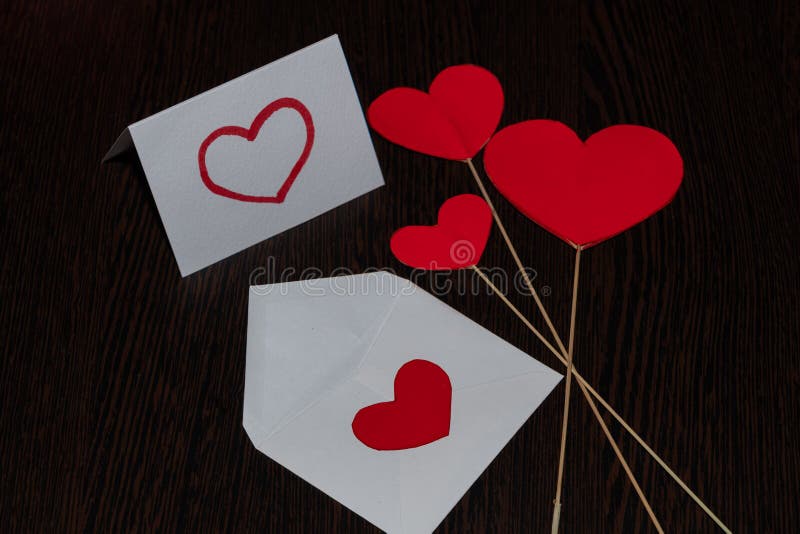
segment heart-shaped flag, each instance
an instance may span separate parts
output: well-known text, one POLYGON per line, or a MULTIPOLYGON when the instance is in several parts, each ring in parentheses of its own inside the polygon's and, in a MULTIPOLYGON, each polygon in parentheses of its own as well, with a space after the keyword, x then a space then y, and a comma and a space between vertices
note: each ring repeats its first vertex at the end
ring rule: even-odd
POLYGON ((430 270, 458 269, 477 265, 487 242, 492 222, 492 216, 490 208, 482 198, 471 194, 463 194, 448 199, 440 208, 438 214, 438 224, 434 226, 407 226, 396 231, 391 238, 390 247, 397 259, 408 266, 430 270))
POLYGON ((368 108, 367 117, 371 126, 386 139, 409 149, 442 158, 454 160, 466 160, 472 158, 487 142, 498 126, 504 103, 502 87, 496 77, 486 69, 473 65, 459 65, 447 68, 439 73, 432 82, 428 93, 408 87, 394 88, 380 95, 368 108))
POLYGON ((397 450, 413 448, 428 444, 448 435, 450 426, 452 387, 447 373, 436 364, 422 359, 414 359, 403 365, 396 374, 394 384, 395 400, 365 407, 358 411, 352 422, 352 430, 357 439, 369 447, 378 450, 397 450))
POLYGON ((667 205, 673 198, 682 180, 683 164, 678 150, 666 136, 649 128, 632 125, 617 125, 601 130, 582 142, 575 132, 562 123, 548 120, 531 120, 512 125, 498 132, 489 143, 484 153, 484 164, 488 175, 500 192, 525 215, 552 233, 573 245, 589 246, 607 239, 637 224, 667 205))
POLYGON ((237 126, 226 126, 216 129, 202 142, 198 154, 198 160, 201 179, 208 189, 215 194, 239 201, 259 203, 282 203, 296 178, 309 157, 313 143, 315 134, 314 125, 310 112, 299 100, 287 97, 278 99, 272 102, 260 111, 253 121, 249 129, 237 126), (284 108, 293 109, 302 117, 306 130, 306 140, 302 152, 278 191, 273 195, 264 196, 245 194, 228 189, 215 182, 209 174, 206 162, 206 154, 210 145, 222 136, 236 136, 244 138, 249 142, 254 141, 263 125, 274 112, 284 108))

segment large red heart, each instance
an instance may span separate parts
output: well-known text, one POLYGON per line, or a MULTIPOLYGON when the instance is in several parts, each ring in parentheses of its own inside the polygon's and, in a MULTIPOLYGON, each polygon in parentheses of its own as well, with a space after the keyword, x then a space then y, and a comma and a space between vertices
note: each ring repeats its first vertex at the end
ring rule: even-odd
POLYGON ((570 244, 588 246, 609 238, 642 221, 662 208, 672 200, 682 180, 683 164, 678 150, 666 136, 649 128, 632 125, 617 125, 601 130, 582 142, 575 132, 562 123, 548 120, 531 120, 504 128, 493 137, 484 153, 484 164, 488 175, 500 192, 529 218, 570 244))
POLYGON ((487 242, 492 222, 491 210, 482 198, 471 194, 463 194, 451 198, 442 205, 438 213, 438 224, 434 226, 408 226, 395 231, 390 242, 390 248, 399 261, 411 267, 434 270, 458 269, 477 265, 487 242))
POLYGON ((313 121, 310 112, 299 100, 287 97, 275 100, 260 111, 253 121, 249 129, 237 126, 226 126, 216 129, 202 142, 198 154, 198 160, 201 178, 203 182, 210 191, 216 194, 239 201, 259 203, 282 203, 300 171, 308 159, 313 144, 315 133, 313 121), (245 138, 249 142, 255 140, 262 126, 274 112, 286 108, 292 109, 298 112, 304 122, 306 130, 306 141, 302 152, 282 185, 274 196, 264 196, 244 194, 226 188, 214 182, 209 174, 206 163, 206 154, 209 147, 212 143, 221 137, 231 135, 245 138))
POLYGON ((496 77, 486 69, 473 65, 460 65, 447 68, 439 73, 432 82, 428 93, 408 87, 394 88, 380 95, 368 108, 367 117, 371 126, 386 139, 412 150, 451 160, 466 160, 472 158, 487 142, 498 126, 504 103, 502 87, 496 77))
POLYGON ((450 426, 452 387, 446 372, 434 363, 419 358, 408 362, 399 369, 395 377, 394 386, 395 399, 390 402, 384 402, 365 407, 358 411, 352 422, 352 430, 357 439, 369 447, 378 450, 397 450, 413 448, 428 444, 448 435, 450 426))

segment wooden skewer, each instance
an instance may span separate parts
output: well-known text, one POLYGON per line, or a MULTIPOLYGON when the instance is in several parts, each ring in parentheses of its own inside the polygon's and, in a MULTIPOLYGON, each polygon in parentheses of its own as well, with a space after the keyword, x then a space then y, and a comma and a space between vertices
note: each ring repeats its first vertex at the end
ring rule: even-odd
MULTIPOLYGON (((592 397, 598 401, 601 405, 645 450, 673 479, 720 528, 728 534, 733 532, 710 509, 686 484, 622 417, 584 378, 573 365, 573 375, 581 388, 592 410, 598 415, 592 397), (587 397, 587 392, 591 397, 587 397)), ((514 305, 509 302, 505 296, 498 292, 502 299, 506 304, 553 354, 567 367, 567 360, 544 337, 521 313, 514 305)))
POLYGON ((576 252, 573 285, 567 359, 567 365, 566 382, 562 426, 558 471, 556 495, 554 501, 554 511, 552 525, 552 534, 557 534, 559 527, 564 466, 566 441, 568 425, 573 364, 575 328, 581 250, 579 246, 576 252))
MULTIPOLYGON (((474 265, 473 268, 533 332, 567 367, 567 384, 565 396, 565 411, 562 426, 562 436, 556 499, 554 503, 553 534, 557 532, 560 519, 560 497, 563 480, 563 465, 569 404, 568 403, 572 376, 571 351, 565 348, 528 275, 492 202, 484 185, 471 160, 467 158, 466 162, 485 200, 490 208, 495 222, 524 280, 557 344, 566 358, 557 352, 542 335, 510 302, 503 294, 496 290, 490 280, 474 265)), ((652 520, 659 532, 663 532, 653 511, 615 442, 592 400, 586 391, 586 386, 579 381, 582 391, 599 422, 652 520)), ((574 316, 577 284, 574 288, 570 336, 574 340, 574 316)), ((576 256, 576 279, 578 274, 579 256, 576 256)))
MULTIPOLYGON (((609 430, 605 422, 596 407, 584 384, 579 379, 579 384, 587 401, 592 408, 596 418, 607 438, 644 506, 651 520, 659 533, 663 534, 663 530, 649 503, 609 430)), ((541 339, 541 334, 528 320, 491 281, 476 265, 471 267, 483 280, 523 322, 523 323, 541 339)), ((554 349, 554 352, 563 363, 568 367, 568 361, 554 349)), ((575 372, 576 380, 578 376, 575 372)))
MULTIPOLYGON (((471 160, 465 160, 479 188, 493 215, 495 221, 516 264, 548 327, 560 349, 560 354, 549 341, 520 314, 517 314, 542 343, 566 366, 568 361, 565 357, 568 353, 530 279, 497 213, 480 177, 471 160)), ((721 529, 728 534, 732 534, 731 530, 711 510, 643 439, 599 394, 573 367, 573 374, 585 395, 587 390, 617 421, 637 442, 671 477, 721 529)), ((591 399, 586 398, 594 412, 595 407, 591 399)), ((576 244, 570 243, 572 247, 577 248, 576 244)))
POLYGON ((568 352, 556 330, 549 315, 543 305, 540 298, 533 285, 531 280, 520 259, 515 248, 510 239, 502 222, 474 165, 470 158, 466 162, 481 192, 484 199, 490 208, 495 222, 522 276, 526 283, 528 289, 536 302, 537 306, 563 355, 567 355, 568 352))

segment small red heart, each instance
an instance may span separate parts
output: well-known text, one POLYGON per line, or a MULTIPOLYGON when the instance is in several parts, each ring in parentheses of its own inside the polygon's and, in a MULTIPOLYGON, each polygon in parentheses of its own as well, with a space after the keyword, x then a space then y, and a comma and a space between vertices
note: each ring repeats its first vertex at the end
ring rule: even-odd
POLYGON ((432 82, 428 93, 413 88, 403 87, 391 89, 374 100, 368 109, 367 116, 370 125, 386 139, 409 149, 445 159, 464 160, 472 158, 487 142, 498 126, 504 103, 502 87, 496 77, 486 69, 473 65, 459 65, 447 68, 439 73, 432 82))
POLYGON ((397 450, 413 448, 428 444, 449 435, 451 408, 452 387, 447 373, 435 363, 420 359, 416 359, 408 362, 399 369, 395 377, 394 386, 395 400, 367 406, 358 411, 352 422, 352 430, 357 439, 369 447, 378 450, 397 450))
POLYGON ((202 142, 198 154, 198 160, 202 181, 211 192, 232 199, 246 202, 263 203, 282 203, 300 171, 308 159, 314 141, 315 131, 311 115, 307 108, 298 100, 286 97, 275 100, 262 109, 255 118, 249 129, 237 126, 224 126, 214 131, 202 142), (208 172, 206 161, 206 154, 209 147, 214 141, 223 136, 231 135, 245 138, 249 142, 255 140, 262 126, 274 112, 284 108, 293 109, 299 113, 305 125, 306 131, 306 138, 305 145, 301 154, 277 193, 273 196, 264 196, 244 194, 226 188, 214 182, 208 172))
POLYGON ((682 180, 683 164, 678 150, 666 136, 649 128, 632 125, 616 125, 603 129, 582 142, 575 132, 562 123, 548 120, 530 120, 504 128, 493 137, 484 153, 484 164, 488 175, 499 191, 525 215, 560 238, 574 245, 592 245, 609 238, 635 225, 666 206, 673 198, 682 180))
POLYGON ((438 224, 434 226, 407 226, 396 231, 391 238, 390 247, 397 259, 408 266, 430 270, 458 269, 472 266, 478 263, 487 242, 492 222, 491 210, 482 198, 471 194, 464 194, 450 198, 440 208, 438 214, 438 224))

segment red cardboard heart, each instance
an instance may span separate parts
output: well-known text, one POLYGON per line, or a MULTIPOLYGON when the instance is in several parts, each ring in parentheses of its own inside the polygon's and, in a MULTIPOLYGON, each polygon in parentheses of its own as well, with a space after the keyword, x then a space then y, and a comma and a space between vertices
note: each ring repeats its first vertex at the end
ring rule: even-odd
POLYGON ((450 426, 452 387, 446 372, 434 363, 419 358, 408 362, 399 369, 395 377, 394 386, 395 399, 390 402, 384 402, 365 407, 358 411, 352 422, 352 430, 357 439, 369 447, 378 450, 397 450, 413 448, 428 444, 448 435, 450 426))
POLYGON ((368 108, 367 117, 370 124, 377 132, 390 141, 415 151, 451 160, 464 160, 472 158, 487 142, 498 126, 504 103, 502 87, 496 77, 486 69, 473 65, 459 65, 446 68, 435 77, 427 93, 413 88, 401 87, 389 90, 378 97, 368 108))
POLYGON ((582 142, 575 132, 562 123, 548 120, 530 120, 504 128, 493 137, 484 153, 484 164, 488 175, 499 191, 525 215, 560 238, 574 245, 592 245, 607 239, 637 224, 667 205, 673 198, 682 180, 683 164, 678 150, 666 136, 649 128, 632 125, 617 125, 601 130, 582 142))
POLYGON ((434 226, 407 226, 396 231, 391 238, 390 247, 397 259, 408 266, 430 270, 458 269, 472 266, 478 263, 487 242, 492 222, 491 210, 482 198, 471 194, 463 194, 448 199, 440 208, 438 214, 438 224, 434 226))
POLYGON ((198 160, 202 181, 211 192, 232 199, 246 202, 265 203, 282 203, 300 171, 308 159, 313 144, 315 133, 314 126, 310 111, 298 100, 286 97, 275 100, 262 109, 255 118, 249 129, 237 126, 225 126, 213 131, 201 144, 198 154, 198 160), (226 188, 214 182, 209 174, 206 163, 206 154, 209 147, 212 143, 221 137, 231 135, 245 138, 249 142, 255 140, 262 126, 274 112, 284 108, 293 109, 299 113, 305 125, 306 131, 306 138, 305 145, 301 154, 282 185, 274 196, 264 196, 244 194, 226 188))

